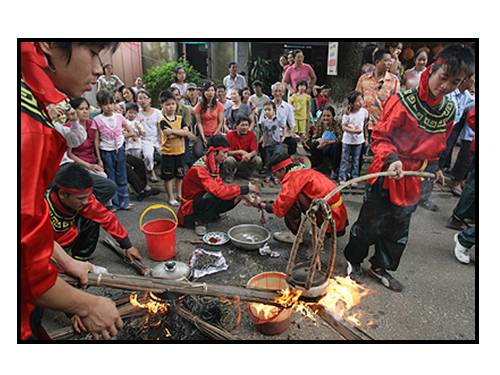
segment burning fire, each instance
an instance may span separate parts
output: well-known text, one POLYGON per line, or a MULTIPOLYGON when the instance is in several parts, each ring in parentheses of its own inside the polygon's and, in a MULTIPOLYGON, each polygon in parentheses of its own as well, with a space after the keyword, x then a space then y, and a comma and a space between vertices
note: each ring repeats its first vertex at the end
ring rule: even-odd
POLYGON ((267 305, 259 303, 253 303, 252 306, 255 310, 256 315, 261 319, 265 320, 269 320, 277 316, 281 310, 281 308, 275 306, 267 305))
MULTIPOLYGON (((362 312, 358 311, 353 313, 351 309, 360 303, 363 297, 368 294, 368 290, 353 280, 349 277, 335 277, 329 281, 325 296, 321 298, 318 302, 307 302, 300 300, 302 294, 302 290, 292 290, 288 288, 280 291, 281 296, 275 301, 285 308, 291 308, 310 319, 315 321, 315 315, 318 309, 318 305, 321 305, 337 318, 348 321, 357 326, 361 325, 362 312)), ((262 305, 269 307, 273 306, 262 305)))
POLYGON ((169 304, 161 302, 161 299, 155 295, 151 292, 148 292, 148 300, 144 303, 139 302, 137 294, 131 294, 129 298, 131 304, 140 308, 147 309, 150 314, 162 314, 168 311, 169 304))

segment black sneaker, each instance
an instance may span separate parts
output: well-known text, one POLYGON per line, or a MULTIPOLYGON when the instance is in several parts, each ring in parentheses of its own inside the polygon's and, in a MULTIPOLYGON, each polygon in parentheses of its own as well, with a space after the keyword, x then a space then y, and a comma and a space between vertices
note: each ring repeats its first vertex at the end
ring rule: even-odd
POLYGON ((460 231, 466 229, 468 226, 464 221, 460 220, 457 216, 453 215, 449 218, 447 225, 446 226, 446 227, 451 229, 460 231))
POLYGON ((349 262, 347 262, 347 276, 348 276, 356 282, 360 284, 363 283, 364 279, 364 272, 361 266, 361 264, 352 264, 349 262))
POLYGON ((376 269, 372 268, 370 268, 368 272, 370 276, 377 280, 387 288, 396 292, 401 292, 403 289, 403 285, 396 279, 389 274, 386 270, 382 269, 376 269))

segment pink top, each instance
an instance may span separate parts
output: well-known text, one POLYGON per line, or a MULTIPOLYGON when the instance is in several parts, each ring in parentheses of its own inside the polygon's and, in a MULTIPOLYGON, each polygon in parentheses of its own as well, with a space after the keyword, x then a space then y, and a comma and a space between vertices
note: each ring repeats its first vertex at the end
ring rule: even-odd
POLYGON ((219 124, 218 119, 219 113, 224 113, 224 107, 218 100, 215 108, 210 108, 204 113, 201 112, 201 104, 199 101, 194 108, 194 112, 200 115, 201 121, 201 125, 203 129, 205 136, 213 136, 219 124))
POLYGON ((285 81, 290 81, 292 86, 293 90, 296 90, 296 83, 301 80, 303 80, 309 83, 310 81, 310 77, 314 75, 314 69, 308 64, 304 63, 298 68, 294 65, 289 66, 286 70, 285 75, 285 81))
MULTIPOLYGON (((95 132, 96 130, 91 127, 92 123, 92 120, 86 120, 85 126, 87 133, 87 137, 85 141, 78 147, 72 149, 73 154, 79 158, 91 164, 96 164, 97 160, 95 148, 95 132)), ((70 122, 69 122, 64 125, 68 126, 72 126, 70 122)))
POLYGON ((113 116, 105 116, 101 114, 94 118, 91 128, 99 130, 100 140, 100 149, 106 151, 114 151, 120 149, 124 143, 123 129, 127 126, 127 120, 121 114, 113 113, 113 116))

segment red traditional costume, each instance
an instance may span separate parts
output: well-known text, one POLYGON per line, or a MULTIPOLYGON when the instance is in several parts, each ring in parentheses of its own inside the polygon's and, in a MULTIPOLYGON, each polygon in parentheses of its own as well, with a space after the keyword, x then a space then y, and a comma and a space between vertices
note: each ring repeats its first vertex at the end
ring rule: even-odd
MULTIPOLYGON (((293 167, 285 176, 282 182, 282 188, 276 200, 272 203, 272 212, 279 218, 285 217, 298 199, 300 194, 305 195, 310 202, 314 199, 324 197, 338 186, 320 172, 310 169, 304 169, 301 167, 293 167)), ((344 232, 346 226, 348 222, 347 212, 339 192, 328 200, 335 222, 337 232, 344 232)), ((266 211, 270 212, 271 210, 266 207, 266 211)), ((272 167, 276 171, 275 166, 272 167)))
MULTIPOLYGON (((77 216, 84 218, 93 222, 100 226, 116 240, 120 243, 121 247, 127 249, 132 246, 128 236, 128 232, 119 222, 115 215, 99 202, 93 194, 89 196, 87 204, 78 212, 73 211, 62 203, 59 198, 56 191, 53 189, 46 193, 46 198, 49 208, 50 219, 54 233, 55 241, 65 248, 69 247, 75 240, 79 234, 76 223, 77 216)), ((98 232, 94 242, 97 243, 98 237, 98 232)))
POLYGON ((45 107, 49 104, 55 104, 63 101, 66 97, 58 91, 43 69, 47 67, 46 58, 34 43, 22 42, 21 47, 21 67, 22 77, 20 98, 21 102, 21 175, 21 282, 21 340, 31 337, 30 316, 34 308, 33 302, 54 285, 57 277, 57 269, 49 262, 53 252, 54 242, 48 211, 48 207, 44 199, 45 192, 55 175, 66 148, 65 139, 55 131, 53 126, 45 111, 45 107))
MULTIPOLYGON (((453 123, 455 108, 452 101, 443 97, 431 100, 428 84, 431 66, 421 76, 419 87, 389 97, 384 107, 382 117, 373 130, 372 149, 374 156, 368 173, 380 172, 387 169, 391 163, 400 160, 404 171, 425 170, 430 163, 437 163, 439 153, 446 148, 446 140, 453 123)), ((369 247, 375 243, 375 254, 370 260, 374 269, 396 270, 408 240, 410 220, 420 198, 420 187, 422 181, 420 177, 404 177, 398 180, 389 178, 369 180, 371 187, 360 211, 358 219, 351 229, 349 242, 344 251, 347 260, 354 265, 360 265, 368 255, 369 247)))
POLYGON ((183 180, 182 191, 182 203, 178 212, 179 225, 185 225, 185 217, 194 214, 195 199, 200 199, 206 192, 219 200, 226 201, 233 201, 237 196, 248 194, 249 190, 248 186, 228 185, 224 185, 220 176, 219 167, 216 163, 213 151, 219 151, 219 148, 209 148, 207 155, 196 161, 186 174, 183 180))

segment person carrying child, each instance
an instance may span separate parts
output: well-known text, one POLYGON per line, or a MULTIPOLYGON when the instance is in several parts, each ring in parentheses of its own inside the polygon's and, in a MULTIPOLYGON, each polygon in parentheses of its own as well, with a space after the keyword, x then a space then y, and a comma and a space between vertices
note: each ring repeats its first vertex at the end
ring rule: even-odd
POLYGON ((134 103, 127 103, 126 108, 125 117, 127 121, 129 131, 126 131, 124 135, 126 140, 126 145, 125 147, 126 153, 134 156, 138 158, 142 158, 142 147, 141 138, 144 134, 141 124, 137 116, 139 109, 138 105, 134 103))
MULTIPOLYGON (((360 172, 360 158, 362 151, 363 145, 366 141, 365 133, 367 132, 367 124, 369 116, 368 111, 363 107, 364 103, 362 94, 358 91, 354 90, 347 98, 348 102, 348 108, 342 119, 342 127, 343 131, 342 144, 342 153, 339 174, 339 181, 341 184, 346 182, 349 173, 351 178, 358 177, 360 172), (352 168, 349 172, 349 161, 352 157, 352 168)), ((351 185, 357 187, 356 182, 351 185)))
POLYGON ((127 121, 121 114, 117 114, 113 110, 114 101, 111 93, 105 90, 102 90, 97 93, 96 99, 101 109, 102 113, 94 118, 91 128, 97 130, 95 133, 95 141, 96 153, 98 156, 98 163, 102 163, 107 176, 117 184, 117 191, 112 199, 111 211, 115 211, 119 209, 127 210, 131 208, 129 200, 125 153, 125 139, 123 133, 124 129, 130 132, 127 121))
POLYGON ((179 201, 175 199, 173 188, 173 182, 175 178, 177 195, 181 201, 181 196, 182 180, 184 176, 185 137, 192 135, 182 116, 176 114, 177 106, 177 102, 173 92, 166 90, 160 93, 160 101, 163 115, 158 124, 160 132, 161 144, 161 177, 165 182, 165 187, 168 197, 167 197, 169 205, 174 206, 180 206, 179 201))

